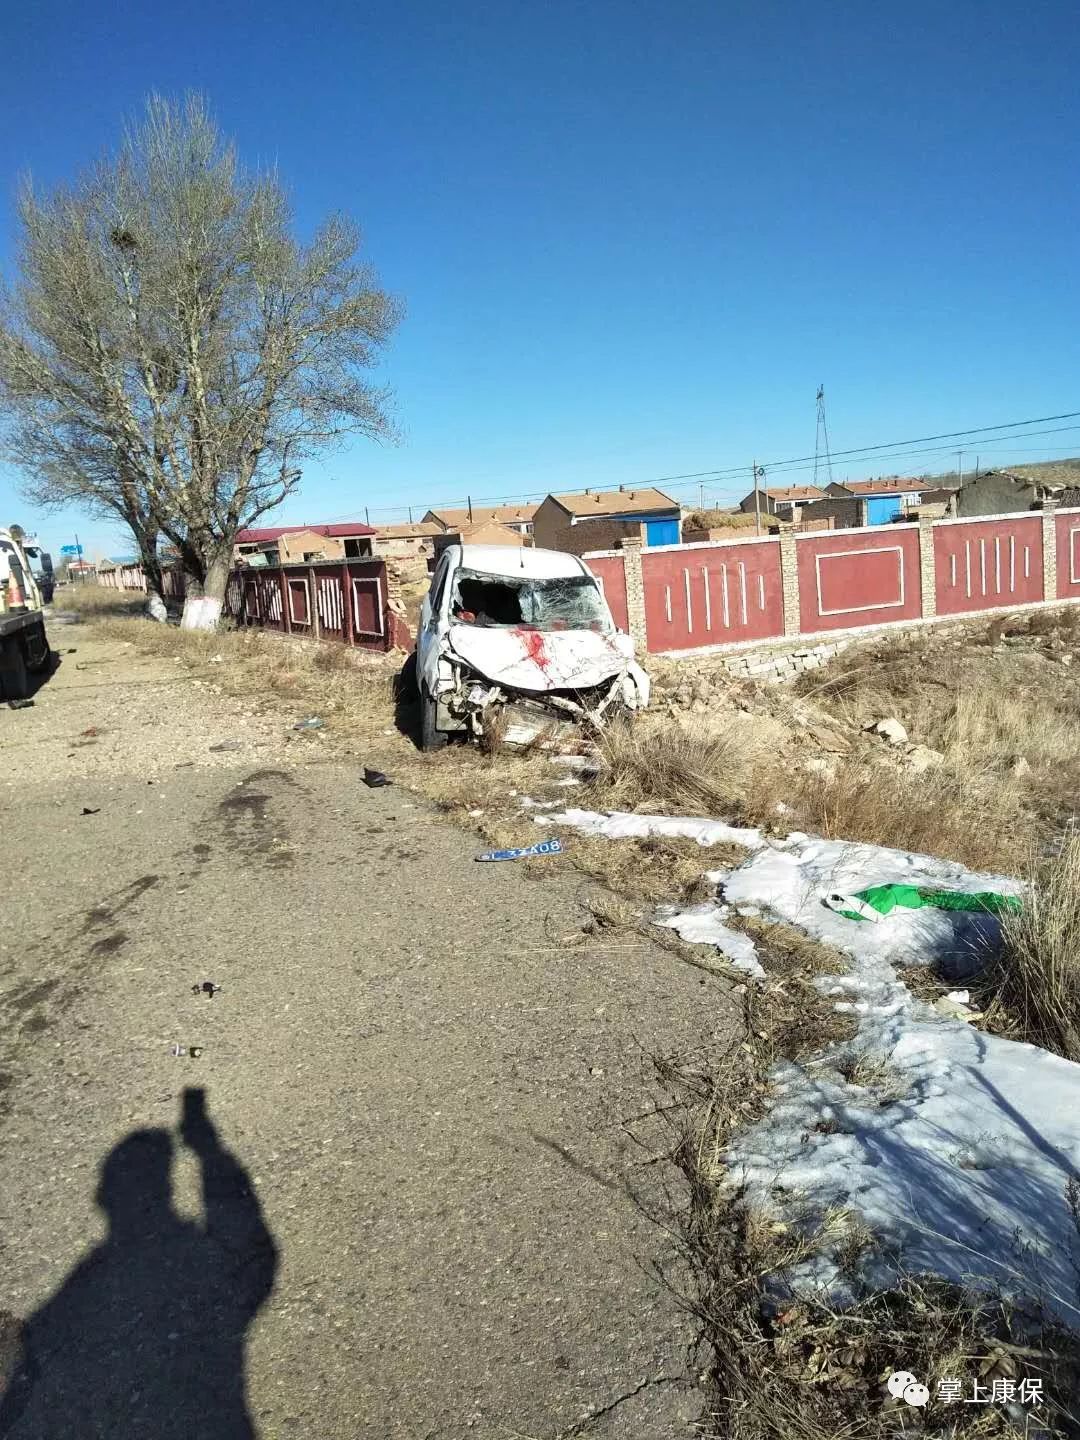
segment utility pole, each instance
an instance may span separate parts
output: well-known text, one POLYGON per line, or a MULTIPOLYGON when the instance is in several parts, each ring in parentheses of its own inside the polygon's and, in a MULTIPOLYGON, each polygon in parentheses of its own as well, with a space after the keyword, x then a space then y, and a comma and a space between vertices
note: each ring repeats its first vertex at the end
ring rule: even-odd
POLYGON ((962 458, 964 452, 962 449, 957 451, 958 463, 958 488, 962 486, 963 481, 962 458))
POLYGON ((704 498, 704 482, 699 482, 699 510, 704 511, 705 507, 704 498))
POLYGON ((760 489, 759 482, 764 475, 764 469, 757 464, 756 459, 752 461, 752 470, 754 490, 755 514, 755 532, 758 537, 761 533, 760 489))
POLYGON ((471 495, 467 497, 468 518, 470 525, 473 523, 473 515, 471 495))
POLYGON ((365 506, 365 524, 370 527, 370 519, 369 510, 367 506, 365 506))

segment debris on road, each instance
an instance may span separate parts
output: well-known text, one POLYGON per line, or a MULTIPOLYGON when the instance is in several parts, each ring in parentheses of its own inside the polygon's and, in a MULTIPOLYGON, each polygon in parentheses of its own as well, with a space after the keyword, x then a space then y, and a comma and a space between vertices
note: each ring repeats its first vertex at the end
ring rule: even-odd
POLYGON ((541 856, 561 853, 563 849, 561 841, 557 837, 526 847, 497 850, 486 852, 476 857, 479 862, 486 862, 515 860, 535 856, 541 856))
POLYGON ((186 1046, 175 1043, 171 1046, 170 1053, 175 1057, 187 1057, 195 1059, 200 1058, 203 1052, 203 1047, 198 1045, 186 1046))
POLYGON ((84 806, 81 811, 81 816, 88 816, 100 813, 100 807, 96 807, 92 808, 84 806))
POLYGON ((311 716, 297 723, 292 727, 294 731, 299 731, 318 730, 325 727, 325 721, 317 716, 311 716))
POLYGON ((209 980, 205 980, 202 982, 192 985, 192 993, 196 995, 205 994, 210 1000, 222 987, 218 984, 209 980))
POLYGON ((209 748, 211 753, 231 752, 240 750, 243 746, 243 742, 235 739, 228 739, 212 745, 209 748))
POLYGON ((365 767, 363 774, 363 783, 370 788, 379 788, 393 783, 391 779, 381 771, 375 770, 365 767))

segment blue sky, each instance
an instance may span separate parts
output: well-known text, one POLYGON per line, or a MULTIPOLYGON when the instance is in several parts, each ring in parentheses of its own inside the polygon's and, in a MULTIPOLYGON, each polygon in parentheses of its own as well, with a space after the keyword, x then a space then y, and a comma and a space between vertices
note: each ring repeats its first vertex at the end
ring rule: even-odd
MULTIPOLYGON (((917 0, 902 7, 843 0, 813 6, 796 0, 502 0, 398 0, 387 3, 117 5, 44 0, 32 7, 6 7, 0 29, 7 61, 0 130, 0 264, 10 269, 15 181, 28 169, 43 183, 63 180, 109 145, 148 92, 203 91, 249 162, 275 162, 291 188, 301 229, 342 208, 362 222, 369 256, 408 309, 381 376, 395 389, 400 446, 360 444, 307 469, 302 493, 279 513, 283 522, 423 511, 428 503, 617 484, 813 452, 816 385, 825 382, 834 449, 1078 409, 1079 15, 1068 0, 917 0)), ((0 471, 0 522, 18 518, 56 549, 77 525, 87 549, 124 550, 121 534, 75 516, 39 517, 17 497, 15 476, 0 471)), ((1080 453, 1079 429, 981 449, 983 461, 1080 453)), ((837 474, 946 467, 956 459, 943 454, 837 474)), ((750 471, 709 489, 719 499, 745 493, 750 471)))

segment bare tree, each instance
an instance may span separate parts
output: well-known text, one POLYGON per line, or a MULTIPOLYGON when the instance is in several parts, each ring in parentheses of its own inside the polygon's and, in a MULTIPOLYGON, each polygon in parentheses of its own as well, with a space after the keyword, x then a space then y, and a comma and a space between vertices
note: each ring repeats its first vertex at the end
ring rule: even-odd
POLYGON ((304 460, 355 434, 388 437, 387 395, 365 377, 396 324, 399 309, 357 257, 358 233, 351 221, 332 216, 305 245, 294 238, 290 207, 277 177, 245 172, 199 98, 180 106, 155 97, 118 152, 68 187, 42 198, 28 184, 21 195, 19 277, 0 314, 0 396, 7 414, 6 449, 23 474, 26 495, 40 504, 80 504, 92 513, 120 516, 132 531, 152 584, 160 589, 159 536, 176 547, 188 579, 184 624, 213 625, 220 613, 236 532, 285 499, 298 485, 304 460))

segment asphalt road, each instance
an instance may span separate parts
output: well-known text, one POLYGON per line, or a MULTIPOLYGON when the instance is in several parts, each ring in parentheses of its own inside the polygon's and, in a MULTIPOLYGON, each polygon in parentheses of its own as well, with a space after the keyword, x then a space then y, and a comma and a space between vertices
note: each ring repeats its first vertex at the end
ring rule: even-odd
POLYGON ((0 947, 0 1353, 14 1377, 0 1406, 0 1434, 19 1440, 340 1437, 684 1437, 701 1407, 687 1369, 688 1326, 648 1271, 667 1243, 631 1197, 661 1178, 622 1122, 655 1102, 643 1056, 710 1046, 725 1011, 721 987, 661 948, 583 942, 580 877, 557 858, 539 882, 512 865, 477 865, 478 842, 401 788, 365 789, 356 762, 329 743, 296 743, 284 716, 249 716, 232 703, 74 628, 51 638, 75 650, 29 710, 0 710, 3 927, 0 947), (211 997, 191 990, 205 980, 222 987, 211 997), (241 735, 239 751, 210 749, 241 735))

